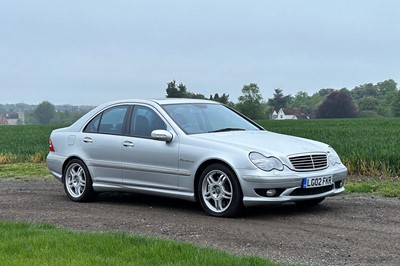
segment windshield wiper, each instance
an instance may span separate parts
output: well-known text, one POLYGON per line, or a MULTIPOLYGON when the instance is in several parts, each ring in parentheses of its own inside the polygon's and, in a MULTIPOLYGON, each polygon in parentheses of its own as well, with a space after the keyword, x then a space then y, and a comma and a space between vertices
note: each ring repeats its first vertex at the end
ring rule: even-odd
POLYGON ((228 128, 222 128, 217 130, 209 131, 208 133, 226 132, 231 131, 245 131, 245 129, 241 128, 232 128, 226 127, 228 128))

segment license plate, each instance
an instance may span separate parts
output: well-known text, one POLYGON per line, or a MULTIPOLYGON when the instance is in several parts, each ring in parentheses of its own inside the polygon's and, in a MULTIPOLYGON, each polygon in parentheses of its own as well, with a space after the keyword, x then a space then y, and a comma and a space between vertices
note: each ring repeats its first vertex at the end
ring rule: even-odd
POLYGON ((303 181, 303 188, 311 188, 327 186, 332 184, 332 177, 330 176, 326 176, 328 177, 322 177, 304 178, 303 181))

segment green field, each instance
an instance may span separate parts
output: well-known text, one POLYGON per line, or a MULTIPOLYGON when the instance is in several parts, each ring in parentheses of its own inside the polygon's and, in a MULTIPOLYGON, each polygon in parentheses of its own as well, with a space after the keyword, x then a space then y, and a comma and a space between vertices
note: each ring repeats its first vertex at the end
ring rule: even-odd
POLYGON ((23 162, 38 163, 44 161, 49 149, 49 138, 51 131, 58 126, 43 126, 27 125, 25 126, 0 126, 0 164, 23 162))
POLYGON ((269 120, 258 121, 258 123, 268 130, 281 133, 303 137, 323 142, 332 146, 339 154, 343 162, 348 168, 350 174, 369 175, 377 176, 381 175, 390 176, 398 176, 400 172, 400 119, 385 119, 340 119, 318 120, 287 120, 283 121, 269 120))
MULTIPOLYGON (((281 133, 303 137, 324 142, 330 144, 339 154, 342 160, 349 170, 350 174, 366 175, 381 176, 379 175, 392 176, 398 176, 400 172, 400 119, 331 119, 329 120, 290 120, 282 121, 262 120, 257 122, 268 130, 281 133)), ((48 141, 50 133, 56 126, 0 126, 0 164, 13 163, 27 163, 44 162, 46 156, 48 152, 48 141)))

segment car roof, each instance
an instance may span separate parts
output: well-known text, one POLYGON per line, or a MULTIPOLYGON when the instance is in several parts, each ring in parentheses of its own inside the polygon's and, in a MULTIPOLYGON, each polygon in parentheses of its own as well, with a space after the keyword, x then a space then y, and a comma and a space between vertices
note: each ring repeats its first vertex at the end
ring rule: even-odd
POLYGON ((217 102, 209 100, 197 99, 179 98, 165 98, 163 99, 151 99, 150 101, 156 102, 157 104, 162 105, 174 104, 197 103, 203 103, 214 104, 218 104, 217 102))
POLYGON ((164 98, 162 99, 124 99, 105 103, 100 106, 104 107, 115 104, 128 103, 142 103, 163 105, 176 104, 197 104, 201 103, 214 104, 221 104, 215 101, 199 99, 179 98, 164 98))

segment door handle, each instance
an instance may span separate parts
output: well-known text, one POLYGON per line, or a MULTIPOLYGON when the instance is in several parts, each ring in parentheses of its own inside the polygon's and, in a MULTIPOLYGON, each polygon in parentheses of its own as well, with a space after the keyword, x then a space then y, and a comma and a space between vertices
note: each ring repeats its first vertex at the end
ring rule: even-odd
POLYGON ((93 142, 92 138, 88 137, 84 137, 83 140, 83 142, 88 143, 92 143, 93 142))
POLYGON ((130 141, 124 141, 123 144, 124 147, 134 147, 134 143, 130 141))

